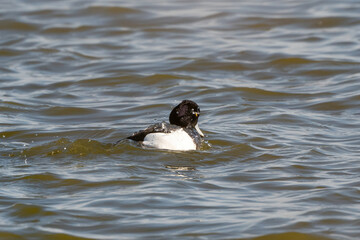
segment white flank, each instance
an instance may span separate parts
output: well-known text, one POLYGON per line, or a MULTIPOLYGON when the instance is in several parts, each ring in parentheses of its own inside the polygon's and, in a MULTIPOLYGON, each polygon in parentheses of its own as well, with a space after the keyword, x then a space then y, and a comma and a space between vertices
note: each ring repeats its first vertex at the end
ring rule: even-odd
POLYGON ((196 150, 196 145, 193 140, 183 129, 180 129, 170 133, 153 133, 146 135, 145 139, 144 139, 143 143, 145 146, 152 147, 160 149, 175 150, 185 151, 190 150, 196 150))

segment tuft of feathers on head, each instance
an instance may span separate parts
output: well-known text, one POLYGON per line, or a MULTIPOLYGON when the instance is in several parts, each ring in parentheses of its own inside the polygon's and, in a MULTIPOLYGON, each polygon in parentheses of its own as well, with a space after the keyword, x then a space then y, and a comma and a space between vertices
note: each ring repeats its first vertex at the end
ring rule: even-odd
POLYGON ((187 128, 188 127, 195 127, 198 121, 198 118, 200 113, 200 109, 198 105, 194 102, 190 100, 184 100, 172 110, 169 116, 169 120, 170 124, 172 124, 187 128))

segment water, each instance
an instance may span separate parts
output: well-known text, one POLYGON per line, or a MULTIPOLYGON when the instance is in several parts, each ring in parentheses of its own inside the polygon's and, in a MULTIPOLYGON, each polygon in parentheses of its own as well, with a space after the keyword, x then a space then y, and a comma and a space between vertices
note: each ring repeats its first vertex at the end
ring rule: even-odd
POLYGON ((359 150, 360 84, 359 79, 360 47, 360 3, 356 1, 233 1, 91 1, 87 0, 35 1, 14 0, 0 3, 0 239, 250 239, 265 240, 292 239, 351 240, 360 237, 360 177, 359 150), (166 120, 171 109, 183 99, 192 99, 199 104, 202 111, 199 122, 208 142, 201 151, 179 152, 145 149, 127 140, 114 147, 115 142, 155 122, 166 120))

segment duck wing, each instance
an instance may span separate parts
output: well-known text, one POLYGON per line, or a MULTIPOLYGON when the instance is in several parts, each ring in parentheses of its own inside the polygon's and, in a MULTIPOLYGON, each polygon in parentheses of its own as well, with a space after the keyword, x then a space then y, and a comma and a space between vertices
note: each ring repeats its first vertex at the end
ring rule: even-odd
POLYGON ((144 130, 141 130, 126 138, 136 141, 144 141, 145 136, 151 133, 169 133, 179 128, 178 126, 173 125, 163 122, 162 123, 158 123, 150 126, 144 130))

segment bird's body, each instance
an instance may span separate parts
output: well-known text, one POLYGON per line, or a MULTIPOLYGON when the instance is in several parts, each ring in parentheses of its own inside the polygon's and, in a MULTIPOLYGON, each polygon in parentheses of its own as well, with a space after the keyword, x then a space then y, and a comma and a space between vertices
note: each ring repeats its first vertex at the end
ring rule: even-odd
POLYGON ((200 112, 198 105, 194 102, 189 100, 184 100, 171 111, 169 118, 170 124, 164 122, 152 125, 145 129, 135 133, 127 138, 129 139, 140 142, 145 146, 161 149, 176 150, 182 151, 199 149, 202 141, 203 134, 198 127, 197 123, 200 112))

